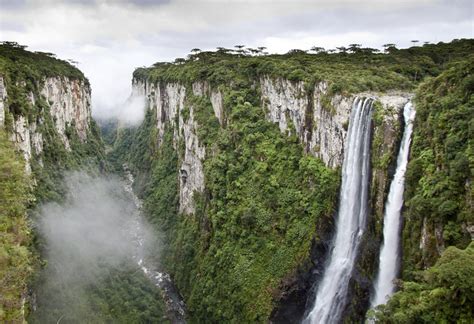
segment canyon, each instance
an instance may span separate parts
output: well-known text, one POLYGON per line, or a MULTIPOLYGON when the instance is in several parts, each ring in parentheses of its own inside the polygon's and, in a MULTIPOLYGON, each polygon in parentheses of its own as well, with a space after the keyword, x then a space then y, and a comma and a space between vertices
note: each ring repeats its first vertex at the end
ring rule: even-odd
MULTIPOLYGON (((40 210, 69 204, 82 195, 69 185, 67 175, 76 170, 105 181, 114 173, 123 183, 100 189, 113 196, 124 190, 130 195, 119 216, 136 220, 138 210, 146 225, 136 222, 132 240, 140 247, 144 228, 160 239, 148 247, 149 259, 140 258, 141 252, 131 252, 133 261, 108 267, 109 279, 94 280, 80 298, 64 292, 88 306, 73 309, 76 315, 91 307, 90 316, 102 322, 119 315, 119 321, 157 320, 173 322, 233 322, 318 323, 361 322, 379 310, 375 307, 386 302, 385 297, 395 293, 393 305, 388 299, 389 311, 378 313, 381 323, 403 303, 398 298, 408 291, 418 272, 435 273, 422 280, 423 289, 434 289, 445 281, 432 281, 443 274, 439 267, 471 253, 472 228, 471 177, 466 129, 473 112, 468 108, 472 95, 471 60, 463 60, 473 41, 461 43, 430 45, 390 54, 292 54, 270 57, 205 52, 192 54, 184 64, 160 63, 134 71, 130 96, 145 98, 145 118, 139 126, 101 122, 102 131, 91 116, 91 89, 84 75, 66 62, 36 53, 39 61, 54 67, 51 73, 29 62, 37 78, 23 78, 15 72, 17 59, 23 57, 25 49, 3 44, 1 55, 9 68, 0 71, 0 127, 5 134, 5 154, 12 162, 31 197, 22 201, 22 211, 7 219, 18 222, 10 243, 25 250, 25 272, 16 272, 13 297, 0 300, 4 317, 18 323, 28 317, 60 320, 66 308, 41 308, 58 287, 45 281, 29 282, 32 272, 48 274, 48 267, 37 262, 52 250, 47 232, 38 233, 44 238, 33 244, 31 224, 52 220, 40 210), (392 187, 399 183, 394 216, 397 222, 388 233, 392 187), (449 52, 453 64, 446 68, 428 49, 440 53, 449 52), (423 69, 426 80, 420 83, 412 78, 411 69, 423 69), (127 303, 122 313, 115 309, 113 303, 122 300, 127 303), (379 285, 391 286, 379 297, 379 285), (427 67, 421 64, 427 57, 433 62, 427 67), (405 62, 404 55, 412 55, 412 63, 405 62), (405 110, 412 106, 416 119, 405 110), (387 257, 385 248, 389 245, 393 248, 387 257), (145 313, 147 301, 154 303, 145 313)), ((454 316, 469 318, 470 296, 460 287, 452 300, 467 300, 454 316)), ((13 260, 4 271, 14 274, 13 260)), ((468 261, 459 271, 471 272, 468 261)))

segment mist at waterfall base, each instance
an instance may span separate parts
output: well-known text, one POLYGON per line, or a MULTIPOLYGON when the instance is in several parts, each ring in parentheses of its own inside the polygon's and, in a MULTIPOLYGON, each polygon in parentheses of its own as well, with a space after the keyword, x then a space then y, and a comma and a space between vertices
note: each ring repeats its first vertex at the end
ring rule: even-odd
POLYGON ((371 300, 371 309, 386 302, 388 297, 394 293, 395 289, 394 281, 397 277, 399 269, 400 255, 400 240, 401 212, 403 205, 403 198, 405 178, 412 132, 413 128, 413 121, 415 116, 415 112, 410 101, 405 105, 403 114, 405 122, 405 127, 397 159, 397 165, 395 174, 390 186, 384 217, 383 235, 384 239, 380 252, 378 273, 374 285, 374 295, 371 300))
MULTIPOLYGON (((66 176, 65 183, 69 193, 63 203, 48 203, 40 207, 36 216, 42 247, 42 253, 47 263, 40 276, 36 294, 37 298, 36 311, 32 314, 33 322, 55 322, 61 318, 66 321, 88 320, 94 322, 114 319, 107 317, 101 317, 103 312, 110 313, 109 308, 115 306, 109 304, 111 296, 115 297, 121 290, 130 289, 130 285, 138 286, 147 280, 139 277, 143 275, 133 257, 136 252, 136 244, 133 240, 131 220, 138 212, 132 198, 124 191, 123 182, 116 178, 104 178, 94 177, 82 172, 75 172, 66 176), (118 291, 112 293, 113 288, 118 291)), ((156 245, 154 234, 146 230, 149 226, 141 224, 146 237, 144 250, 156 245)))
POLYGON ((370 173, 370 144, 371 132, 372 98, 358 98, 353 102, 342 170, 342 182, 340 192, 340 204, 337 216, 336 232, 332 244, 332 249, 321 281, 318 286, 314 305, 307 317, 302 321, 306 324, 319 323, 335 323, 340 322, 346 303, 349 281, 351 277, 360 241, 365 229, 366 218, 368 211, 368 189, 370 173))

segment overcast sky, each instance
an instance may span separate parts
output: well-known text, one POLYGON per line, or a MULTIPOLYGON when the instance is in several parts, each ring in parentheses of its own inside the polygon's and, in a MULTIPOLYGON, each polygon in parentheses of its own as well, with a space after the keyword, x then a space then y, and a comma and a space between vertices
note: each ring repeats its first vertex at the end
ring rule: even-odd
POLYGON ((0 39, 19 42, 32 50, 52 52, 64 59, 72 59, 79 62, 78 66, 91 81, 93 94, 93 115, 98 116, 107 115, 116 110, 126 99, 130 93, 131 76, 134 68, 186 56, 191 48, 212 49, 218 46, 231 47, 236 44, 244 44, 252 47, 266 46, 270 52, 281 53, 293 48, 308 49, 314 45, 329 48, 356 43, 377 48, 386 43, 395 43, 400 47, 407 47, 413 39, 432 42, 449 41, 455 38, 473 38, 473 5, 471 0, 305 0, 112 0, 0 0, 0 39))

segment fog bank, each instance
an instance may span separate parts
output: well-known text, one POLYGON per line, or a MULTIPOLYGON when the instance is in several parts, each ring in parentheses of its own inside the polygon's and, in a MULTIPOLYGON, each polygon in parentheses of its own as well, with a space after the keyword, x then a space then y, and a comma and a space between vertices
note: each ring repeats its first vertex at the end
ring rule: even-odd
POLYGON ((115 177, 94 177, 82 172, 75 172, 66 176, 65 181, 68 193, 63 203, 48 203, 39 207, 36 217, 42 249, 42 257, 46 259, 46 264, 35 288, 38 310, 33 316, 33 322, 42 322, 59 319, 63 315, 65 320, 79 320, 86 316, 89 320, 96 321, 113 300, 110 296, 126 298, 126 292, 134 279, 145 286, 152 286, 146 278, 140 279, 141 273, 136 261, 136 256, 144 254, 145 249, 153 247, 156 253, 157 242, 152 240, 153 236, 149 226, 145 224, 130 193, 125 190, 123 181, 115 177), (140 227, 140 244, 137 243, 136 227, 140 227))

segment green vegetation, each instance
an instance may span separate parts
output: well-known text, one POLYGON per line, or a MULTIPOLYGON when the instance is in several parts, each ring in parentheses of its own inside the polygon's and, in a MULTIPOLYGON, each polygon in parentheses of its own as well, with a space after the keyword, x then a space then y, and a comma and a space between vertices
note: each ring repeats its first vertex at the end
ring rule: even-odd
POLYGON ((401 323, 405 324, 416 323, 472 323, 474 319, 474 312, 473 308, 474 302, 474 243, 471 243, 464 251, 452 246, 447 248, 433 267, 418 274, 415 282, 410 281, 401 283, 401 290, 392 297, 387 305, 381 305, 376 313, 377 322, 384 323, 401 323))
POLYGON ((135 127, 111 130, 115 127, 112 126, 110 132, 115 132, 115 140, 113 148, 107 155, 107 159, 111 167, 116 173, 123 173, 123 163, 127 163, 127 165, 136 175, 134 184, 136 193, 144 198, 143 190, 145 190, 150 177, 152 165, 155 161, 155 157, 157 150, 156 137, 157 139, 156 117, 151 110, 147 110, 143 123, 139 127, 135 127))
POLYGON ((27 87, 33 88, 37 86, 36 83, 43 78, 48 77, 65 77, 71 79, 84 81, 87 86, 89 86, 88 81, 80 70, 76 68, 66 61, 55 58, 55 55, 51 53, 35 52, 26 51, 26 46, 20 45, 14 42, 0 42, 0 75, 7 74, 7 76, 13 76, 16 78, 11 80, 12 82, 17 81, 25 81, 27 87))
MULTIPOLYGON (((456 40, 450 43, 431 44, 399 50, 389 43, 385 54, 355 46, 333 53, 319 49, 314 54, 296 50, 284 55, 255 55, 263 52, 240 47, 234 51, 220 48, 215 52, 202 52, 195 48, 187 59, 178 59, 173 63, 157 63, 149 68, 139 68, 134 73, 134 79, 162 85, 168 82, 178 82, 187 88, 185 107, 180 113, 184 121, 190 120, 192 107, 200 144, 206 147, 206 158, 204 162, 205 190, 201 193, 194 193, 195 212, 189 216, 178 213, 179 168, 184 146, 181 139, 173 139, 174 130, 168 124, 161 146, 157 142, 155 107, 150 107, 143 125, 134 129, 120 130, 111 157, 116 165, 127 162, 142 181, 138 183, 150 221, 164 232, 163 265, 172 275, 187 303, 191 322, 266 322, 281 294, 282 282, 289 279, 308 260, 311 243, 320 239, 318 231, 332 221, 339 182, 338 173, 324 167, 320 161, 304 154, 302 147, 295 136, 288 137, 280 133, 277 126, 266 121, 260 97, 259 78, 266 76, 304 82, 307 90, 311 90, 315 83, 323 80, 329 83, 328 95, 322 98, 325 108, 331 111, 330 98, 336 93, 349 94, 364 91, 408 90, 413 91, 427 78, 436 77, 420 86, 417 105, 420 120, 415 132, 414 146, 446 146, 446 137, 431 137, 431 132, 440 125, 432 125, 434 119, 444 123, 443 129, 458 134, 456 139, 451 138, 457 149, 451 154, 456 161, 455 166, 439 159, 436 171, 446 169, 446 177, 453 176, 450 192, 456 196, 456 207, 442 206, 443 214, 452 214, 444 223, 446 243, 465 247, 468 241, 460 226, 473 212, 466 209, 470 189, 462 189, 470 174, 465 172, 466 162, 457 152, 467 150, 469 122, 465 106, 458 118, 453 111, 441 118, 437 115, 442 112, 423 102, 423 93, 435 92, 428 85, 444 78, 455 65, 467 75, 467 66, 459 67, 474 48, 474 40, 456 40), (223 94, 225 120, 222 127, 215 117, 208 96, 194 96, 190 90, 194 81, 205 81, 223 94), (450 129, 454 117, 459 124, 450 129), (458 139, 464 143, 460 151, 458 139), (415 144, 430 140, 429 144, 415 144)), ((393 161, 395 148, 386 146, 384 114, 376 104, 373 150, 373 165, 377 174, 372 195, 383 195, 389 167, 393 161)), ((419 231, 413 216, 408 216, 405 229, 406 259, 418 253, 413 247, 420 240, 406 243, 413 227, 419 231)), ((408 177, 408 192, 420 192, 413 174, 430 176, 428 171, 410 166, 408 177)), ((449 103, 438 94, 430 97, 441 105, 457 106, 460 101, 449 103)), ((452 98, 467 98, 465 89, 452 94, 452 98)), ((445 86, 444 92, 457 91, 444 81, 437 82, 445 86)), ((382 202, 373 200, 378 214, 383 212, 382 202)), ((412 159, 417 160, 417 150, 423 150, 415 147, 412 159)), ((472 87, 472 81, 464 81, 465 87, 472 87)), ((401 136, 397 128, 392 135, 401 136)), ((432 179, 422 183, 433 184, 432 179)))
POLYGON ((141 270, 132 264, 132 259, 129 264, 122 264, 115 269, 110 270, 104 269, 107 273, 89 284, 77 283, 76 286, 70 285, 65 286, 60 282, 51 280, 52 287, 45 287, 37 293, 38 307, 29 319, 30 323, 55 323, 59 321, 70 323, 121 323, 125 324, 132 323, 168 323, 165 314, 165 306, 158 289, 152 285, 147 277, 143 274, 141 270))
POLYGON ((21 321, 23 309, 22 305, 27 283, 32 271, 33 260, 29 247, 31 240, 31 235, 26 216, 26 211, 30 198, 29 182, 24 173, 24 165, 14 150, 12 143, 8 140, 3 129, 0 129, 0 322, 7 322, 21 321))
MULTIPOLYGON (((216 322, 263 322, 267 320, 274 306, 273 301, 280 296, 279 288, 283 279, 291 275, 299 265, 308 259, 312 240, 317 239, 316 226, 317 222, 331 222, 336 200, 339 181, 338 173, 325 167, 322 162, 305 154, 296 137, 287 137, 281 134, 277 126, 265 120, 258 98, 250 91, 237 91, 229 89, 224 99, 226 107, 232 107, 226 129, 219 129, 218 123, 207 122, 208 125, 215 125, 216 136, 206 136, 208 151, 217 152, 205 160, 206 191, 197 198, 196 214, 181 221, 180 235, 173 243, 176 253, 171 264, 175 264, 178 259, 185 260, 173 272, 188 301, 188 306, 196 322, 205 322, 207 317, 216 322), (199 245, 189 246, 189 242, 198 241, 199 245), (194 269, 191 273, 185 269, 194 269)), ((207 108, 203 120, 214 120, 212 108, 207 106, 195 106, 198 116, 205 113, 198 110, 207 108)))
POLYGON ((76 132, 74 124, 68 124, 65 131, 71 150, 67 150, 55 126, 55 122, 50 112, 50 104, 41 93, 46 77, 53 77, 80 81, 81 86, 89 89, 89 83, 80 71, 67 62, 53 58, 53 54, 43 53, 33 53, 25 50, 24 46, 9 42, 2 42, 0 46, 0 73, 7 91, 7 97, 5 105, 5 125, 0 130, 1 151, 0 218, 0 272, 2 280, 0 287, 0 302, 2 306, 0 313, 0 321, 22 321, 28 313, 28 304, 26 286, 32 274, 32 267, 39 267, 38 243, 36 239, 32 242, 31 225, 27 222, 26 213, 39 203, 52 200, 61 201, 65 196, 65 189, 63 185, 63 173, 68 170, 79 169, 97 170, 99 166, 103 166, 105 156, 99 130, 93 121, 90 121, 86 140, 81 140, 76 132), (43 142, 42 151, 38 154, 33 148, 30 163, 32 172, 31 176, 32 180, 28 186, 25 177, 25 169, 22 157, 15 155, 12 145, 7 140, 7 135, 11 136, 14 123, 22 117, 26 118, 26 127, 36 125, 36 131, 42 136, 43 142))
POLYGON ((320 52, 316 54, 311 54, 304 51, 291 51, 287 54, 281 55, 272 55, 252 56, 236 50, 236 55, 225 49, 219 49, 215 52, 195 52, 186 59, 173 63, 155 63, 151 68, 138 68, 134 73, 134 77, 138 79, 146 79, 152 82, 163 81, 167 82, 178 81, 185 83, 198 80, 207 80, 214 86, 233 83, 237 84, 244 83, 251 79, 256 79, 261 76, 281 77, 294 81, 304 81, 308 84, 323 80, 329 81, 329 95, 336 93, 354 93, 367 90, 376 91, 381 91, 389 89, 404 89, 413 90, 417 83, 425 77, 438 75, 443 69, 447 62, 463 59, 474 51, 474 39, 460 39, 450 43, 426 44, 421 47, 415 47, 400 50, 393 48, 386 54, 355 47, 349 51, 344 50, 337 53, 320 52))
POLYGON ((405 199, 408 207, 405 213, 406 225, 403 233, 404 261, 404 277, 410 279, 412 271, 433 265, 438 257, 436 244, 453 245, 464 249, 471 240, 468 233, 462 229, 464 225, 474 222, 472 175, 474 171, 473 131, 474 127, 474 92, 474 57, 470 56, 463 62, 453 64, 438 77, 429 80, 420 86, 417 92, 416 103, 417 114, 414 127, 414 135, 410 162, 408 166, 405 199), (427 225, 428 235, 425 241, 426 248, 423 252, 418 248, 424 218, 427 225), (443 236, 437 238, 434 232, 433 227, 441 228, 443 236))
POLYGON ((224 94, 224 109, 230 114, 225 129, 219 126, 208 97, 197 97, 188 92, 184 119, 190 118, 189 109, 193 107, 195 121, 199 125, 197 135, 208 153, 204 165, 206 188, 203 193, 195 193, 196 212, 191 215, 178 214, 178 169, 182 143, 173 146, 173 129, 167 128, 160 148, 156 148, 156 110, 149 109, 143 125, 135 129, 121 130, 110 158, 117 165, 125 162, 149 182, 137 181, 145 201, 145 209, 151 222, 164 232, 164 246, 161 256, 163 265, 171 274, 186 300, 191 322, 259 322, 267 320, 280 293, 279 288, 284 279, 291 276, 298 266, 308 259, 312 239, 318 239, 316 229, 319 222, 331 222, 336 200, 339 181, 338 172, 326 168, 321 161, 306 155, 296 136, 288 137, 281 134, 277 126, 265 120, 264 112, 260 105, 259 90, 253 88, 248 80, 231 87, 220 87, 224 94))
POLYGON ((83 87, 89 88, 89 82, 79 70, 67 62, 54 58, 54 54, 46 53, 34 53, 27 51, 25 47, 12 42, 2 42, 0 46, 0 74, 3 78, 7 89, 7 99, 5 113, 5 130, 11 133, 14 121, 23 116, 28 120, 29 124, 36 123, 38 132, 42 134, 43 140, 43 151, 38 156, 33 149, 31 166, 36 184, 34 191, 34 195, 37 201, 60 200, 64 195, 64 189, 62 185, 62 175, 65 170, 84 168, 91 170, 102 164, 105 159, 105 155, 99 129, 92 119, 90 123, 86 140, 82 141, 78 135, 73 124, 66 126, 66 135, 70 144, 71 152, 66 149, 55 127, 53 118, 50 113, 50 104, 40 92, 47 77, 58 77, 81 81, 83 87), (31 100, 30 96, 34 98, 34 104, 31 100))

